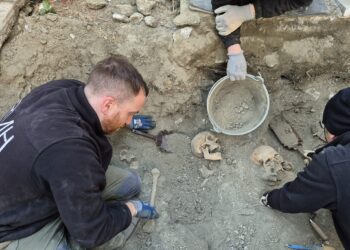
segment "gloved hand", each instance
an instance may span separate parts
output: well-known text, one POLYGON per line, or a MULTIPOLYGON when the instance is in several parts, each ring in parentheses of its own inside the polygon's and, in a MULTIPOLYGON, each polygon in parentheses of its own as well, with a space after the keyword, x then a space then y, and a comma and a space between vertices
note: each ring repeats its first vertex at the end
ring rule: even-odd
POLYGON ((156 124, 156 122, 154 121, 152 116, 146 115, 134 115, 132 119, 130 124, 127 126, 131 129, 142 130, 149 130, 155 128, 156 124))
POLYGON ((244 56, 243 51, 241 51, 237 53, 232 53, 228 54, 229 58, 227 64, 227 75, 230 79, 232 81, 239 80, 243 80, 246 78, 247 70, 247 64, 244 56))
POLYGON ((268 194, 270 193, 266 192, 265 192, 260 199, 261 204, 269 208, 271 208, 268 204, 268 194))
POLYGON ((241 26, 243 22, 250 20, 255 19, 255 15, 254 6, 250 4, 242 6, 230 5, 221 6, 214 11, 217 14, 223 14, 221 15, 217 15, 215 19, 216 23, 216 28, 218 32, 221 36, 226 36, 228 35, 237 29, 241 26))
POLYGON ((159 215, 155 208, 147 203, 140 200, 130 200, 132 201, 128 201, 133 204, 137 211, 136 215, 134 216, 136 217, 144 219, 155 219, 159 218, 159 215))

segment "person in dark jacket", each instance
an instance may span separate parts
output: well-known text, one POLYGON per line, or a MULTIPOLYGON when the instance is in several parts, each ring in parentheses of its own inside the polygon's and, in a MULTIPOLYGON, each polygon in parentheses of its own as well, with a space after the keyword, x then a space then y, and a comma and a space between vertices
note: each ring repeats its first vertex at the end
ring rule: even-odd
POLYGON ((313 0, 212 0, 212 5, 216 16, 215 20, 216 24, 216 28, 227 50, 228 59, 226 72, 232 81, 245 79, 247 72, 247 63, 240 45, 240 27, 243 22, 262 17, 272 17, 280 15, 287 11, 298 9, 298 8, 308 6, 313 0))
MULTIPOLYGON (((217 31, 227 50, 228 59, 227 68, 227 75, 232 81, 245 79, 247 72, 247 64, 242 50, 240 44, 240 27, 243 22, 263 17, 266 18, 277 16, 289 11, 298 9, 309 6, 312 2, 312 0, 190 0, 190 9, 208 13, 214 12, 216 15, 215 21, 217 31)), ((313 8, 310 8, 308 15, 313 14, 326 13, 327 8, 323 0, 314 0, 318 1, 313 8)))
POLYGON ((91 72, 86 85, 76 80, 58 80, 49 82, 34 89, 0 120, 0 241, 10 249, 56 249, 91 248, 101 245, 129 227, 134 216, 138 218, 153 219, 158 217, 157 211, 151 206, 135 198, 140 193, 141 185, 140 177, 136 173, 109 165, 112 157, 112 148, 106 136, 131 123, 134 116, 145 104, 148 88, 141 75, 123 56, 112 56, 98 63, 91 72))
POLYGON ((297 176, 295 180, 286 184, 281 189, 276 189, 266 193, 262 196, 261 200, 264 205, 277 210, 288 213, 301 213, 314 212, 321 208, 325 208, 331 211, 336 230, 345 249, 350 249, 350 149, 350 87, 340 91, 328 101, 325 107, 323 115, 323 123, 325 127, 325 137, 328 143, 324 146, 316 151, 309 165, 301 172, 297 176))
POLYGON ((310 5, 313 0, 212 0, 212 8, 216 15, 216 28, 227 50, 228 59, 227 66, 227 74, 231 80, 244 80, 247 73, 247 64, 242 50, 240 44, 240 27, 243 22, 263 17, 266 18, 280 15, 288 11, 293 10, 310 5))

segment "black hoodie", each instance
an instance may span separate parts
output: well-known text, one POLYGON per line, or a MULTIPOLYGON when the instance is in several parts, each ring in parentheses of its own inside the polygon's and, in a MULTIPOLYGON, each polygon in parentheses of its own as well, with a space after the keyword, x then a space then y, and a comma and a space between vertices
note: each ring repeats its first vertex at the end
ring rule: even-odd
POLYGON ((284 185, 281 189, 277 189, 269 192, 268 199, 268 205, 275 209, 289 213, 314 212, 322 208, 329 209, 332 213, 334 223, 338 234, 346 250, 350 249, 350 132, 347 132, 317 151, 309 165, 305 168, 303 172, 300 172, 295 180, 284 185))
POLYGON ((82 246, 89 248, 102 244, 130 225, 131 215, 129 209, 123 203, 107 203, 100 197, 106 183, 105 172, 110 162, 112 154, 112 148, 102 130, 98 117, 88 102, 84 93, 84 85, 80 82, 73 80, 59 80, 49 82, 35 89, 28 95, 0 121, 0 242, 19 239, 30 235, 41 229, 45 225, 58 217, 61 218, 71 237, 82 246))

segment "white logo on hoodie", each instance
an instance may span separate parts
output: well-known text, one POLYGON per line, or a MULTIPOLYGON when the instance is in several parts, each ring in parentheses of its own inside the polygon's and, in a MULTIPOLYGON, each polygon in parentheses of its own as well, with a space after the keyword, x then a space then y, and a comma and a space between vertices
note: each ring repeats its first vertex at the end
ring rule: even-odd
POLYGON ((14 120, 11 120, 11 121, 0 123, 0 152, 14 139, 14 135, 9 135, 9 134, 13 128, 14 120))

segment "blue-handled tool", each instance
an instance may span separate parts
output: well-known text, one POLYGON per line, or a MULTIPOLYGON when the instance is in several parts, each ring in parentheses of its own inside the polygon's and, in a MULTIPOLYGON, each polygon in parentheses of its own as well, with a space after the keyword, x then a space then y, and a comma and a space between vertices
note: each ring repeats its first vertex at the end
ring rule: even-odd
POLYGON ((305 246, 292 244, 288 244, 287 247, 290 249, 305 250, 310 250, 312 249, 305 246))
POLYGON ((289 244, 285 246, 289 248, 289 249, 304 250, 321 250, 323 249, 322 245, 316 245, 318 244, 310 246, 297 245, 293 244, 289 244))

